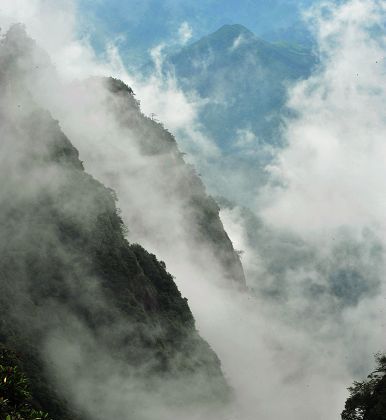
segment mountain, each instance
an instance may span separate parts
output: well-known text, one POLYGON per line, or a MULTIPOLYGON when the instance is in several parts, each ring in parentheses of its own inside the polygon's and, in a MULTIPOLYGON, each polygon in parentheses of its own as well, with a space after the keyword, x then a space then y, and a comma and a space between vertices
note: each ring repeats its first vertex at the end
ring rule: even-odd
MULTIPOLYGON (((24 373, 18 380, 24 382, 24 374, 30 382, 30 389, 19 387, 33 409, 46 411, 54 420, 114 418, 126 418, 128 409, 134 418, 151 418, 158 411, 157 419, 173 417, 173 410, 196 411, 198 402, 212 406, 226 401, 231 393, 221 371, 219 359, 198 333, 186 299, 181 294, 163 262, 137 244, 130 244, 126 238, 126 229, 116 206, 116 194, 85 171, 78 152, 51 114, 39 105, 33 95, 35 87, 28 83, 39 66, 39 50, 21 26, 14 26, 0 43, 0 124, 2 131, 0 221, 0 340, 1 346, 0 373, 13 372, 14 365, 24 373)), ((133 101, 131 90, 121 82, 108 79, 103 81, 117 100, 133 101)), ((147 147, 157 153, 177 147, 168 133, 159 129, 165 139, 152 146, 153 137, 149 134, 147 147)), ((0 387, 0 411, 5 417, 13 415, 8 409, 6 376, 0 387)), ((197 189, 192 185, 203 205, 213 201, 200 195, 202 184, 197 189)), ((232 247, 229 238, 222 232, 227 247, 232 247)), ((140 125, 141 117, 139 110, 134 118, 140 125)), ((219 229, 215 221, 202 221, 219 229)), ((219 215, 216 207, 211 216, 219 215)), ((116 117, 126 119, 123 113, 116 117)))
MULTIPOLYGON (((186 47, 168 59, 167 64, 171 66, 181 87, 187 92, 192 90, 209 103, 201 111, 201 121, 223 151, 232 153, 240 147, 237 143, 239 130, 245 129, 252 132, 262 143, 280 144, 280 118, 283 114, 286 97, 286 89, 291 82, 307 77, 316 61, 311 52, 305 48, 295 44, 277 43, 269 43, 257 37, 250 31, 241 25, 225 25, 217 31, 186 47)), ((256 143, 248 146, 254 148, 256 143)))
POLYGON ((272 29, 263 34, 262 38, 272 43, 279 42, 279 43, 296 44, 302 46, 311 50, 312 48, 316 46, 316 41, 309 27, 305 23, 304 21, 300 20, 295 22, 289 26, 278 28, 272 29))
POLYGON ((108 182, 119 192, 121 209, 129 225, 129 235, 133 240, 145 242, 152 250, 159 252, 167 261, 171 259, 170 254, 181 255, 181 243, 189 245, 183 257, 187 261, 193 261, 195 265, 204 265, 208 271, 210 266, 217 266, 217 270, 221 275, 221 284, 234 285, 241 288, 245 288, 245 277, 239 256, 235 251, 219 217, 219 208, 215 200, 206 193, 205 186, 193 167, 185 163, 174 136, 160 123, 144 115, 141 111, 139 101, 135 99, 134 93, 121 82, 114 79, 108 79, 101 82, 114 96, 108 100, 108 109, 112 110, 117 122, 127 137, 137 139, 140 152, 146 159, 145 166, 131 160, 131 167, 121 169, 123 174, 127 172, 127 179, 131 179, 130 184, 121 179, 112 181, 110 175, 93 166, 93 171, 108 182), (162 218, 154 217, 154 209, 162 203, 162 218), (138 188, 147 194, 136 196, 136 203, 133 203, 133 196, 138 188), (135 167, 139 176, 133 174, 135 167))
POLYGON ((225 231, 219 216, 219 208, 214 199, 207 194, 205 186, 193 166, 186 163, 174 137, 162 124, 144 115, 132 89, 117 80, 97 77, 63 84, 48 58, 35 47, 31 47, 33 63, 24 72, 24 77, 28 84, 30 93, 42 108, 49 110, 55 119, 59 121, 63 130, 76 146, 87 171, 95 175, 104 185, 115 190, 119 198, 118 205, 123 219, 128 228, 127 237, 131 242, 140 243, 165 262, 178 280, 186 279, 183 283, 196 282, 198 278, 210 282, 217 282, 230 287, 237 286, 245 289, 245 279, 239 257, 225 231))
POLYGON ((49 109, 79 150, 85 167, 107 186, 115 190, 119 198, 119 207, 122 212, 122 217, 128 226, 128 237, 133 242, 140 242, 170 264, 173 258, 178 266, 181 259, 196 266, 205 267, 204 271, 196 275, 205 276, 210 281, 216 278, 223 283, 245 287, 245 279, 239 257, 222 225, 219 215, 219 208, 214 199, 207 194, 204 184, 192 165, 186 163, 174 137, 162 124, 143 114, 139 102, 131 88, 117 80, 105 78, 92 78, 70 84, 62 85, 47 57, 35 48, 33 53, 36 63, 24 73, 30 92, 43 108, 49 109), (217 267, 217 274, 209 272, 212 265, 217 267), (59 92, 55 96, 48 92, 59 92))
MULTIPOLYGON (((277 148, 281 148, 285 143, 283 136, 284 119, 293 115, 286 105, 288 88, 297 81, 307 78, 317 63, 317 58, 307 46, 285 41, 268 42, 258 37, 242 25, 224 25, 217 31, 167 56, 164 60, 162 70, 164 77, 173 77, 186 95, 193 98, 198 104, 198 120, 205 135, 214 141, 221 153, 221 160, 206 155, 205 151, 197 151, 197 147, 188 140, 185 144, 185 151, 193 155, 206 184, 211 192, 248 206, 256 195, 259 187, 268 181, 265 168, 274 158, 277 148)), ((148 66, 143 69, 149 74, 154 69, 148 66)))
MULTIPOLYGON (((239 257, 225 231, 219 216, 219 208, 214 199, 207 194, 205 187, 193 166, 186 164, 173 135, 158 122, 144 115, 132 90, 122 82, 114 79, 93 78, 86 81, 74 83, 65 90, 69 98, 58 105, 49 98, 47 106, 55 112, 55 116, 77 146, 87 169, 94 174, 107 186, 115 190, 119 198, 118 204, 123 218, 128 227, 127 237, 132 241, 140 243, 167 263, 178 279, 184 279, 188 272, 192 282, 198 277, 208 282, 220 283, 224 286, 245 288, 245 278, 239 257), (68 108, 66 103, 73 103, 75 97, 77 103, 68 108)), ((33 82, 36 87, 47 83, 44 79, 33 82)), ((60 87, 54 84, 50 89, 59 91, 60 87)))
POLYGON ((103 50, 106 46, 107 40, 117 40, 123 58, 129 66, 148 58, 146 52, 162 42, 173 43, 180 43, 178 33, 181 25, 184 21, 191 27, 194 39, 198 39, 208 33, 212 32, 225 23, 230 24, 239 22, 248 27, 260 36, 270 31, 284 30, 299 20, 303 10, 314 4, 320 0, 272 0, 268 2, 243 0, 239 1, 229 0, 221 3, 208 0, 182 2, 149 0, 145 2, 132 2, 126 3, 119 0, 106 1, 102 0, 95 2, 88 0, 79 0, 77 3, 83 29, 94 42, 98 49, 103 50))

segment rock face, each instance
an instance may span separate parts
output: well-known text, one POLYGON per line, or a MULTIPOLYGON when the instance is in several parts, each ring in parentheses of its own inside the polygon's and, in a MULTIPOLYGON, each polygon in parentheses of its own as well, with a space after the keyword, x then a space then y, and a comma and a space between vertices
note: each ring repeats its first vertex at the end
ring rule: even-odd
POLYGON ((45 109, 49 109, 78 150, 87 170, 105 185, 115 190, 118 196, 123 219, 128 228, 128 239, 133 242, 138 242, 167 262, 178 279, 187 271, 208 281, 215 281, 223 285, 245 287, 245 279, 240 259, 223 227, 216 202, 206 193, 204 185, 192 166, 186 163, 179 150, 174 136, 157 121, 144 115, 132 90, 121 81, 110 78, 93 78, 64 86, 57 80, 55 70, 43 53, 27 39, 20 43, 20 36, 12 35, 13 42, 23 60, 19 65, 23 70, 22 77, 35 100, 45 109), (179 270, 182 260, 189 269, 179 270))
MULTIPOLYGON (((128 131, 127 135, 138 140, 139 151, 146 157, 151 157, 146 161, 147 167, 144 176, 148 183, 158 185, 159 196, 155 196, 152 204, 152 197, 147 197, 145 201, 156 207, 158 201, 166 200, 162 211, 167 216, 163 238, 170 238, 168 247, 172 248, 180 243, 176 236, 183 237, 184 242, 190 244, 190 250, 186 258, 194 258, 199 261, 209 256, 210 262, 218 265, 225 283, 233 284, 245 288, 245 278, 239 256, 235 251, 219 217, 219 207, 213 198, 206 193, 204 184, 191 165, 186 164, 179 150, 174 136, 158 122, 144 115, 131 89, 122 82, 115 79, 106 79, 101 81, 114 96, 110 100, 109 107, 117 118, 122 129, 128 131), (174 212, 177 213, 180 221, 177 230, 175 228, 178 222, 170 223, 174 212)), ((152 227, 146 214, 146 204, 142 204, 143 211, 137 211, 122 204, 122 210, 129 219, 128 223, 133 235, 139 238, 147 237, 150 244, 159 231, 160 226, 152 227)), ((127 194, 123 189, 119 196, 127 194)))
MULTIPOLYGON (((126 229, 117 210, 115 193, 86 172, 75 148, 49 113, 40 108, 29 93, 29 86, 25 84, 25 77, 34 61, 34 44, 19 27, 14 27, 2 41, 0 47, 0 118, 1 136, 0 173, 2 184, 0 195, 0 342, 17 353, 19 362, 31 383, 32 405, 49 413, 54 419, 105 418, 126 419, 129 410, 133 418, 153 418, 157 409, 159 418, 164 418, 160 408, 194 406, 196 402, 214 404, 229 398, 229 389, 222 374, 219 359, 197 332, 191 310, 162 262, 139 245, 132 245, 125 238, 126 229), (143 412, 154 404, 153 414, 143 412)), ((225 240, 225 247, 231 254, 232 246, 218 222, 218 210, 209 197, 201 202, 203 187, 197 178, 189 178, 197 183, 192 186, 192 198, 199 195, 197 222, 202 224, 201 236, 208 229, 214 242, 220 237, 225 240), (209 211, 209 217, 201 215, 209 211)), ((164 138, 153 146, 154 134, 149 134, 149 144, 142 145, 152 153, 159 153, 156 147, 178 156, 173 138, 159 126, 158 134, 164 138)), ((124 95, 127 106, 136 107, 129 90, 119 82, 108 81, 110 88, 118 98, 124 95)), ((136 124, 139 131, 142 121, 154 125, 138 112, 136 124)), ((236 259, 232 264, 237 268, 239 263, 236 259)), ((242 271, 235 274, 242 277, 242 271)))

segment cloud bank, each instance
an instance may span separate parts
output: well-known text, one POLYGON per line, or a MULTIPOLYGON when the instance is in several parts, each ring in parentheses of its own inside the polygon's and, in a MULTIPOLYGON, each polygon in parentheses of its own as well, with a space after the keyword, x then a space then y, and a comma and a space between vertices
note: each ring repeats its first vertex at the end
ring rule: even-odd
MULTIPOLYGON (((261 305, 267 307, 271 317, 287 326, 279 342, 288 349, 296 331, 301 335, 305 331, 307 353, 298 369, 299 374, 307 370, 307 359, 317 347, 317 361, 326 365, 318 375, 318 384, 325 382, 325 387, 349 386, 351 376, 362 379, 372 368, 373 353, 384 350, 385 305, 384 250, 385 246, 384 199, 386 121, 384 113, 386 77, 385 46, 385 6, 382 2, 353 0, 337 5, 331 2, 324 2, 307 13, 306 18, 316 35, 321 63, 311 77, 290 88, 288 105, 294 117, 285 121, 284 135, 288 146, 276 151, 275 161, 267 167, 271 180, 256 197, 253 212, 226 203, 222 212, 223 221, 236 247, 244 251, 242 259, 250 286, 255 290, 261 305)), ((316 401, 312 418, 337 418, 338 407, 318 409, 316 401)), ((336 389, 329 405, 345 396, 336 389)), ((294 388, 301 389, 300 381, 294 388)))
POLYGON ((383 187, 385 176, 385 140, 386 128, 385 117, 382 111, 386 99, 385 82, 385 5, 376 1, 350 1, 339 7, 328 5, 309 12, 309 19, 317 33, 319 53, 322 58, 322 64, 312 77, 294 87, 290 92, 289 105, 298 117, 287 122, 286 135, 288 146, 277 154, 277 160, 270 168, 273 179, 280 186, 267 188, 270 204, 264 212, 267 220, 274 224, 293 228, 297 231, 310 232, 333 229, 344 225, 354 227, 359 231, 365 226, 376 224, 377 229, 384 229, 383 223, 386 202, 383 196, 383 187))

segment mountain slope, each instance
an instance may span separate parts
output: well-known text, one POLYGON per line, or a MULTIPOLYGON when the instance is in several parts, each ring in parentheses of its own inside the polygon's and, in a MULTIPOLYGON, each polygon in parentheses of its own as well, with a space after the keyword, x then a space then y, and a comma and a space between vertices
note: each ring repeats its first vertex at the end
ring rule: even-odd
POLYGON ((260 36, 268 31, 284 29, 300 19, 301 11, 315 3, 315 0, 272 0, 268 2, 243 0, 239 1, 215 2, 209 0, 178 2, 168 1, 161 3, 156 0, 150 0, 146 2, 126 3, 118 0, 91 2, 87 0, 79 0, 79 11, 82 19, 88 21, 87 30, 91 32, 92 39, 99 49, 105 48, 106 39, 120 39, 119 44, 122 55, 129 65, 148 58, 145 53, 163 40, 175 40, 180 26, 185 21, 192 29, 193 37, 201 37, 206 33, 211 32, 224 23, 240 22, 249 27, 260 36))
POLYGON ((128 226, 128 238, 133 242, 139 242, 166 262, 178 279, 186 278, 186 272, 190 273, 191 281, 200 276, 211 282, 215 281, 224 285, 245 287, 245 279, 239 257, 222 225, 217 204, 207 193, 203 183, 193 167, 185 163, 174 136, 160 123, 144 115, 132 90, 122 82, 106 78, 94 78, 69 84, 60 80, 45 54, 35 46, 29 46, 30 52, 22 52, 25 63, 32 63, 22 74, 33 97, 40 106, 51 111, 55 119, 59 120, 63 130, 76 146, 87 170, 97 176, 104 184, 117 192, 123 220, 128 226))
MULTIPOLYGON (((164 249, 154 238, 160 237, 160 232, 165 232, 160 239, 170 249, 181 248, 181 242, 190 245, 185 259, 193 259, 205 265, 216 265, 223 278, 222 283, 241 287, 245 287, 245 278, 238 254, 236 253, 219 217, 219 208, 214 199, 207 195, 204 184, 193 167, 185 163, 174 136, 159 123, 144 115, 132 91, 121 82, 114 79, 104 79, 101 83, 114 95, 107 98, 107 109, 111 110, 117 123, 127 138, 135 138, 141 154, 146 158, 145 163, 146 167, 138 166, 143 180, 136 180, 134 189, 138 189, 138 184, 144 183, 142 191, 149 191, 145 197, 137 197, 137 205, 141 202, 141 209, 135 209, 131 194, 135 195, 132 184, 112 184, 119 192, 121 198, 127 198, 128 202, 121 200, 120 202, 123 213, 132 227, 129 235, 140 241, 146 240, 151 249, 164 249), (154 224, 152 215, 147 214, 148 206, 155 207, 163 203, 162 220, 156 219, 154 224), (152 184, 150 190, 148 183, 152 184)), ((132 161, 131 173, 138 163, 132 161)), ((101 177, 107 176, 101 173, 101 177)))
POLYGON ((272 44, 260 39, 242 25, 225 25, 214 33, 185 48, 167 60, 168 65, 171 65, 178 81, 185 91, 194 90, 203 98, 207 98, 209 102, 202 112, 201 118, 205 126, 224 151, 231 151, 235 148, 237 139, 237 130, 246 129, 251 131, 264 142, 275 144, 279 143, 279 133, 280 117, 286 98, 286 88, 289 83, 308 76, 315 60, 310 51, 300 46, 276 43, 272 44))
POLYGON ((2 129, 0 224, 0 288, 0 342, 18 353, 21 366, 31 381, 31 390, 37 407, 41 407, 55 419, 83 419, 126 418, 128 409, 137 418, 152 418, 148 411, 166 410, 181 407, 193 407, 197 401, 211 404, 228 399, 229 390, 221 371, 219 359, 198 334, 187 301, 183 299, 165 265, 138 245, 130 245, 125 238, 125 228, 117 210, 115 193, 85 172, 77 151, 48 112, 41 109, 32 98, 25 76, 31 62, 31 44, 20 27, 13 27, 0 44, 0 125, 2 129))
MULTIPOLYGON (((297 81, 307 78, 317 63, 317 59, 310 49, 296 43, 282 42, 268 42, 258 37, 242 25, 225 25, 215 32, 190 45, 185 46, 178 52, 167 54, 162 64, 161 73, 165 78, 173 78, 182 90, 197 106, 198 115, 197 119, 205 136, 212 140, 220 151, 221 158, 213 157, 188 137, 184 142, 184 150, 194 156, 194 161, 211 193, 222 196, 247 206, 252 205, 260 187, 268 181, 268 175, 265 169, 275 157, 277 150, 285 144, 283 132, 285 118, 293 116, 286 106, 288 88, 297 81)), ((151 74, 154 70, 153 66, 144 67, 145 74, 151 74)))

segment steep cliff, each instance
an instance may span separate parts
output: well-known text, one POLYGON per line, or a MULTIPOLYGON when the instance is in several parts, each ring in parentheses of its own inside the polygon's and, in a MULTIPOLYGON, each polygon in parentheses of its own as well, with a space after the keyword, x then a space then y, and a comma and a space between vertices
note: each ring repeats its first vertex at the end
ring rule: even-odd
MULTIPOLYGON (((191 273, 198 267, 205 267, 198 275, 212 281, 217 281, 225 285, 237 285, 245 288, 245 279, 239 257, 226 233, 219 217, 219 209, 215 201, 206 193, 204 185, 193 167, 185 162, 174 137, 160 122, 143 114, 139 103, 130 87, 117 79, 96 77, 71 83, 62 83, 48 58, 26 35, 20 28, 14 28, 5 40, 11 50, 18 50, 18 65, 22 70, 21 78, 35 100, 42 107, 49 110, 78 150, 86 169, 106 185, 117 192, 123 220, 128 227, 128 237, 130 241, 139 242, 166 261, 178 279, 181 275, 177 268, 182 260, 189 265, 191 273), (210 273, 210 267, 216 267, 214 271, 210 273)), ((176 115, 181 111, 176 108, 176 115)))
MULTIPOLYGON (((219 217, 219 207, 213 198, 207 194, 203 182, 193 167, 185 162, 174 137, 161 123, 144 115, 141 111, 139 101, 135 99, 133 91, 121 81, 111 78, 100 81, 114 95, 108 99, 109 106, 122 128, 128 130, 128 135, 139 140, 140 152, 147 157, 153 157, 154 161, 147 159, 147 165, 154 165, 148 177, 150 183, 158 184, 163 196, 171 201, 177 201, 181 220, 180 230, 184 237, 185 242, 190 243, 193 252, 198 260, 202 257, 201 253, 209 254, 222 270, 224 279, 241 287, 245 287, 245 278, 239 255, 235 251, 219 217), (162 167, 157 166, 162 160, 162 167)), ((146 208, 143 213, 139 212, 134 213, 127 209, 127 213, 136 223, 136 231, 140 230, 138 225, 142 225, 142 232, 147 231, 146 237, 155 236, 155 232, 149 227, 149 221, 146 217, 146 208)), ((174 209, 171 204, 168 210, 168 204, 162 210, 172 218, 174 209)), ((168 229, 168 233, 175 245, 179 247, 178 240, 172 236, 172 230, 168 229)), ((94 81, 88 81, 91 85, 94 81)))
POLYGON ((49 413, 55 419, 98 418, 126 418, 128 409, 132 418, 153 418, 143 411, 154 404, 156 408, 193 406, 196 402, 214 404, 229 398, 229 389, 222 374, 218 357, 198 334, 186 299, 182 297, 164 263, 138 245, 129 244, 125 237, 126 229, 117 210, 115 193, 85 172, 77 151, 48 112, 39 107, 30 94, 24 76, 34 56, 30 53, 33 42, 24 37, 22 28, 15 27, 0 44, 0 126, 2 131, 0 161, 1 190, 0 195, 0 343, 18 354, 18 362, 30 381, 32 405, 49 413))

